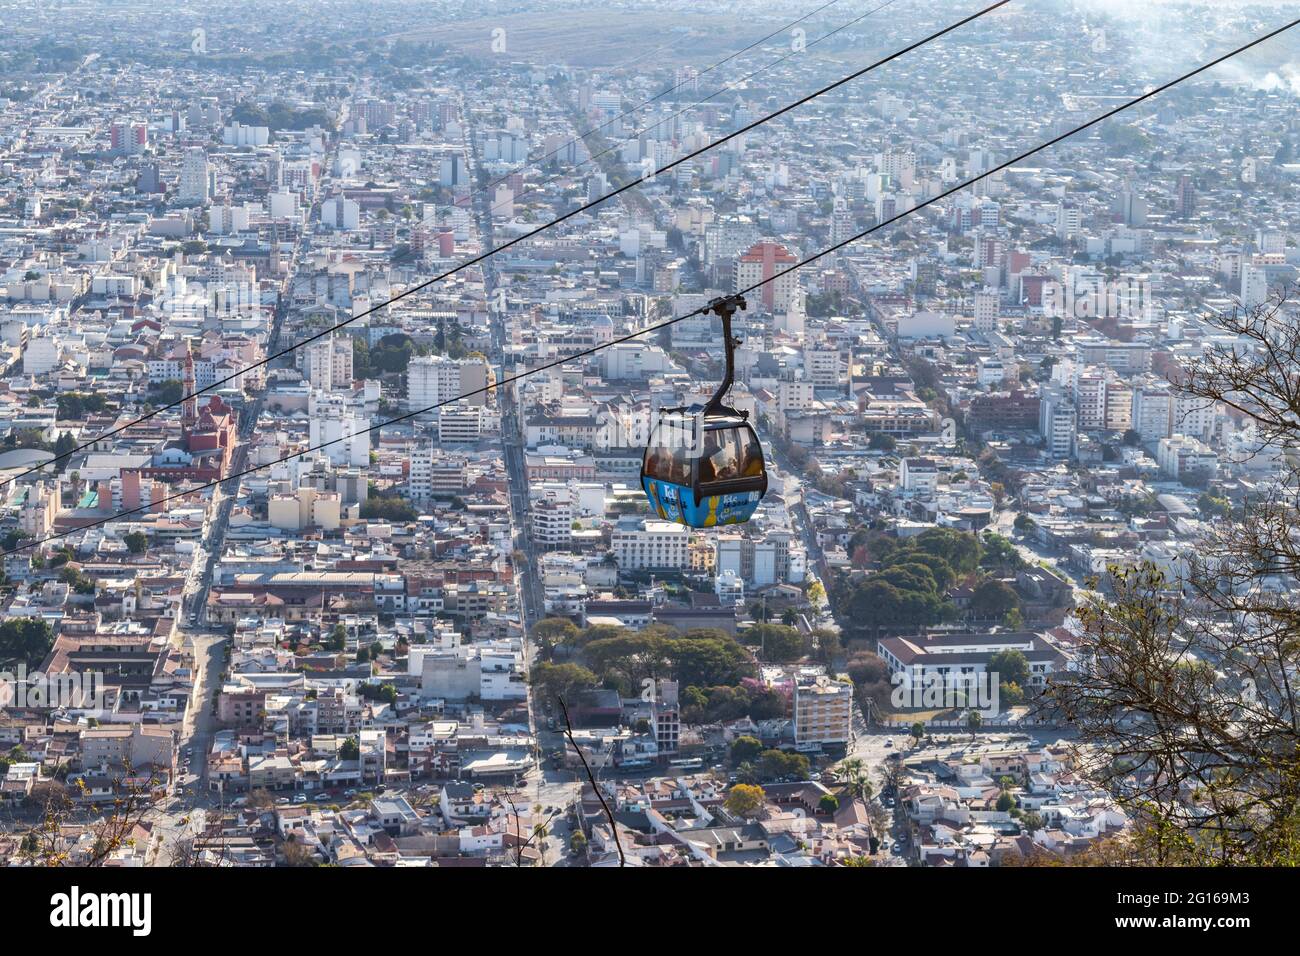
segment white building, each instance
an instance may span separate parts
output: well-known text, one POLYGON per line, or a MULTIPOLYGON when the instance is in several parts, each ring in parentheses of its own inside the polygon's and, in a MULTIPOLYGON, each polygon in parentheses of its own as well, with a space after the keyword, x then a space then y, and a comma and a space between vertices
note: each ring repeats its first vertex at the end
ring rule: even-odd
POLYGON ((321 220, 323 224, 331 228, 345 230, 357 230, 360 225, 360 206, 356 201, 340 196, 326 200, 321 206, 321 220))
POLYGON ((1059 394, 1048 393, 1041 398, 1039 427, 1049 456, 1055 459, 1065 459, 1072 456, 1077 427, 1075 408, 1069 400, 1059 394))
POLYGON ((353 349, 351 337, 347 336, 336 338, 332 335, 311 343, 301 350, 303 376, 317 388, 326 392, 350 386, 353 378, 353 349))
POLYGON ((436 423, 440 443, 444 445, 474 443, 480 440, 484 432, 492 430, 498 422, 498 416, 492 415, 485 406, 471 404, 465 400, 436 409, 431 416, 436 423))
POLYGON ((214 190, 213 172, 204 149, 198 145, 186 150, 182 164, 179 186, 179 200, 182 204, 202 205, 210 199, 214 190))
POLYGON ((1176 434, 1158 441, 1156 454, 1158 466, 1165 475, 1183 482, 1212 479, 1218 472, 1218 459, 1214 451, 1195 438, 1187 435, 1176 434))
POLYGON ((572 529, 574 515, 571 498, 566 491, 549 490, 539 498, 530 501, 529 512, 532 525, 532 535, 534 543, 541 547, 549 549, 564 549, 569 547, 572 539, 572 529))
POLYGON ((313 448, 332 442, 321 449, 335 465, 369 466, 370 445, 370 419, 341 395, 314 391, 309 400, 309 438, 313 448))
POLYGON ((985 291, 974 294, 974 326, 977 331, 987 333, 995 331, 997 322, 1000 312, 1000 295, 996 292, 985 291))
POLYGON ((933 495, 937 487, 939 476, 938 464, 931 459, 910 457, 902 457, 899 463, 899 484, 903 491, 913 493, 923 497, 928 497, 933 495))
POLYGON ((1243 307, 1247 309, 1252 309, 1266 302, 1269 294, 1269 288, 1268 275, 1265 269, 1252 264, 1242 266, 1240 299, 1243 307))
POLYGON ((729 569, 718 573, 715 579, 715 592, 722 607, 729 607, 743 604, 745 595, 745 587, 744 582, 734 570, 729 569))
POLYGON ((690 531, 684 526, 672 522, 626 517, 618 523, 612 534, 612 549, 619 568, 626 571, 655 570, 682 570, 689 567, 688 545, 690 531))
POLYGON ((487 393, 478 390, 486 388, 490 380, 490 369, 483 359, 451 359, 441 356, 429 355, 412 357, 407 370, 407 405, 409 411, 416 411, 454 400, 470 392, 479 392, 463 400, 472 405, 486 404, 487 393))
POLYGON ((1169 388, 1162 384, 1144 386, 1134 389, 1132 415, 1133 422, 1132 427, 1140 436, 1143 442, 1154 442, 1171 435, 1171 420, 1174 404, 1174 398, 1169 388))
POLYGON ((896 335, 902 339, 933 338, 939 337, 948 338, 952 337, 955 331, 955 318, 950 314, 928 311, 920 311, 909 314, 896 316, 896 335))
POLYGON ((432 498, 449 498, 462 493, 466 490, 468 479, 468 462, 463 456, 446 454, 440 449, 427 445, 412 451, 408 479, 408 495, 415 500, 428 500, 432 498))

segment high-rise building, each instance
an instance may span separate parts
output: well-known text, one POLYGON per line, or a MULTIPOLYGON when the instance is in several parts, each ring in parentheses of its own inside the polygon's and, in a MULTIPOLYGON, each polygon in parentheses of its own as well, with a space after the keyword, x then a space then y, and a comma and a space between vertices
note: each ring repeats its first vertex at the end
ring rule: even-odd
POLYGON ((1081 213, 1078 207, 1062 203, 1057 206, 1056 231, 1058 239, 1067 240, 1078 234, 1081 228, 1081 213))
POLYGON ((652 720, 659 755, 670 755, 678 752, 680 740, 679 684, 674 680, 658 680, 655 686, 655 695, 652 705, 652 720))
POLYGON ((179 188, 179 201, 184 204, 199 205, 205 204, 212 197, 213 187, 213 174, 204 149, 198 146, 187 148, 182 164, 179 188))
POLYGON ((479 392, 464 400, 469 404, 479 406, 486 403, 487 393, 478 390, 488 387, 492 376, 491 369, 483 359, 468 359, 454 360, 441 356, 432 355, 412 357, 407 370, 407 406, 412 411, 429 408, 440 403, 452 401, 469 392, 479 392))
POLYGON ((805 377, 816 388, 837 389, 845 387, 847 379, 845 374, 846 368, 839 349, 824 344, 820 346, 812 345, 805 347, 803 355, 805 377))
POLYGON ((334 465, 349 465, 363 467, 369 464, 370 440, 369 421, 359 407, 350 403, 343 393, 314 392, 309 402, 309 440, 313 447, 325 445, 324 451, 334 465))
POLYGON ((410 470, 408 478, 408 495, 414 500, 425 500, 437 497, 449 498, 465 492, 469 477, 468 462, 464 456, 447 454, 431 445, 424 445, 412 451, 410 458, 410 470))
POLYGON ((1066 459, 1072 457, 1077 426, 1075 407, 1067 396, 1058 391, 1048 390, 1042 395, 1040 405, 1039 430, 1044 440, 1049 457, 1056 459, 1066 459))
POLYGON ((315 341, 300 351, 304 377, 316 387, 326 392, 351 385, 353 376, 353 351, 351 336, 335 337, 331 335, 324 339, 315 341))
POLYGON ((1177 217, 1184 220, 1189 219, 1194 215, 1196 206, 1196 196, 1194 186, 1190 175, 1181 175, 1176 193, 1175 210, 1177 217))
POLYGON ((787 310, 798 284, 797 271, 788 271, 773 280, 778 274, 794 265, 799 260, 783 246, 773 241, 767 240, 754 244, 736 260, 734 288, 737 292, 762 281, 766 283, 758 290, 758 299, 764 310, 771 312, 787 310))
POLYGON ((118 119, 113 121, 110 127, 110 145, 113 152, 124 155, 134 155, 144 152, 148 145, 148 127, 143 121, 118 119))
POLYGON ((337 196, 322 202, 321 217, 322 224, 336 229, 353 230, 358 229, 360 224, 360 207, 358 203, 343 196, 337 196))
POLYGON ((468 172, 463 154, 457 152, 442 157, 440 161, 439 174, 439 185, 446 187, 454 187, 463 185, 468 182, 468 172))
POLYGON ((1125 225, 1132 227, 1141 227, 1147 225, 1148 207, 1146 201, 1134 189, 1126 189, 1118 195, 1111 208, 1117 219, 1125 225))
POLYGON ((837 199, 831 217, 831 224, 830 237, 833 245, 847 240, 858 232, 854 216, 846 203, 837 199))
POLYGON ((1077 427, 1081 430, 1095 430, 1103 428, 1105 424, 1106 402, 1106 378, 1102 371, 1095 368, 1077 366, 1072 384, 1074 405, 1077 411, 1077 427))
POLYGON ((1156 383, 1142 386, 1133 390, 1132 427, 1139 435, 1143 442, 1153 442, 1171 435, 1171 418, 1173 410, 1173 397, 1168 384, 1156 383))
POLYGON ((146 162, 141 166, 136 185, 137 192, 151 194, 164 193, 166 190, 161 178, 160 167, 157 162, 146 162))
POLYGON ((795 740, 796 745, 847 745, 852 739, 853 686, 848 680, 838 681, 821 675, 813 679, 796 681, 793 700, 795 740))
POLYGON ((1243 307, 1251 309, 1267 302, 1269 291, 1268 275, 1265 269, 1253 264, 1247 264, 1242 266, 1240 299, 1243 307))
POLYGON ((681 570, 689 567, 688 547, 690 536, 689 528, 672 522, 626 515, 618 523, 611 533, 611 548, 620 571, 662 570, 681 570))
POLYGON ((1000 297, 998 293, 990 291, 983 291, 974 294, 974 326, 977 331, 988 333, 996 330, 996 325, 1000 310, 1000 297))

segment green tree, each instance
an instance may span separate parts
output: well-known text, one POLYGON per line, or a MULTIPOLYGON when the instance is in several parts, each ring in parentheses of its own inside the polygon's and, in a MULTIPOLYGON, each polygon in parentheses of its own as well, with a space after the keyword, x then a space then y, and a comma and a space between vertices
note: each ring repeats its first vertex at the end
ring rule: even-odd
POLYGON ((77 446, 76 440, 69 432, 65 431, 60 434, 55 443, 53 450, 56 460, 55 468, 59 471, 63 471, 67 463, 67 458, 77 446))
POLYGON ((552 617, 541 620, 532 627, 532 639, 546 648, 552 648, 558 645, 572 642, 579 635, 579 630, 570 619, 560 617, 552 617))
POLYGON ((763 746, 757 738, 749 735, 740 735, 732 743, 730 749, 730 758, 733 765, 738 765, 756 760, 763 751, 763 746))
POLYGON ((993 654, 988 665, 988 672, 998 675, 1000 688, 1012 683, 1024 688, 1029 679, 1029 663, 1023 652, 1016 649, 1010 649, 993 654))
POLYGON ((148 544, 148 537, 143 531, 133 531, 126 534, 123 539, 130 554, 137 555, 142 554, 147 550, 148 544))
POLYGON ((997 620, 1003 618, 1010 610, 1019 608, 1020 600, 1015 590, 1002 581, 994 578, 985 578, 976 585, 972 594, 969 607, 971 615, 977 619, 986 620, 997 620))
POLYGON ((978 538, 974 534, 945 528, 933 528, 922 533, 914 539, 916 548, 922 551, 943 558, 960 575, 972 574, 977 570, 982 553, 982 549, 978 538))
POLYGON ((823 795, 819 801, 819 809, 821 813, 828 815, 833 815, 839 808, 839 799, 833 794, 828 793, 823 795))
POLYGON ((758 772, 763 780, 773 780, 788 777, 800 780, 808 779, 810 764, 808 758, 801 754, 794 754, 776 749, 770 749, 761 753, 758 764, 758 772))
POLYGON ((21 542, 29 536, 25 533, 17 529, 8 529, 0 538, 0 548, 7 551, 16 549, 21 542))
POLYGON ((402 523, 413 521, 418 518, 420 513, 411 502, 396 496, 370 497, 360 505, 360 514, 362 518, 402 523))
POLYGON ((804 638, 796 628, 784 625, 757 624, 744 633, 745 644, 761 648, 761 659, 768 662, 790 662, 800 660, 805 654, 804 638))
POLYGON ((853 799, 865 799, 871 796, 873 789, 869 779, 864 761, 857 757, 850 757, 842 762, 835 770, 836 779, 842 784, 846 791, 853 799))
POLYGON ((39 618, 23 617, 7 619, 0 623, 0 662, 22 662, 30 669, 36 668, 44 659, 53 645, 55 637, 52 627, 47 621, 39 618))
POLYGON ((1004 537, 995 533, 990 532, 985 534, 983 541, 983 555, 981 561, 981 567, 988 569, 1017 571, 1024 568, 1027 564, 1014 544, 1004 537))
POLYGON ((538 699, 549 702, 563 699, 567 703, 582 691, 594 688, 599 685, 597 675, 586 667, 573 663, 556 664, 545 662, 538 662, 531 669, 530 679, 538 699))
POLYGON ((879 633, 883 629, 907 628, 932 625, 943 619, 946 613, 947 604, 931 590, 904 590, 874 574, 853 585, 850 590, 847 602, 846 626, 859 638, 879 633))
POLYGON ((169 379, 159 384, 153 390, 153 398, 160 405, 172 405, 180 402, 184 395, 183 383, 177 380, 169 379))
POLYGON ((337 623, 332 630, 329 640, 326 646, 329 650, 340 652, 346 649, 347 634, 345 626, 341 623, 337 623))

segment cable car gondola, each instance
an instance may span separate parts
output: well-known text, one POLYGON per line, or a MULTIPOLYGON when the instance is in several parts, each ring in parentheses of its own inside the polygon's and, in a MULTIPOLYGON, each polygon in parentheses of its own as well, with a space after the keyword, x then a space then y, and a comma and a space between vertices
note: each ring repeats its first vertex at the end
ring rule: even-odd
POLYGON ((661 518, 695 528, 742 523, 750 519, 767 489, 766 469, 760 441, 748 421, 748 414, 723 403, 734 378, 734 348, 740 341, 732 337, 731 320, 735 310, 747 308, 744 296, 734 295, 714 299, 703 311, 716 313, 722 320, 726 367, 721 384, 706 404, 662 409, 644 455, 641 472, 642 486, 653 511, 661 518))

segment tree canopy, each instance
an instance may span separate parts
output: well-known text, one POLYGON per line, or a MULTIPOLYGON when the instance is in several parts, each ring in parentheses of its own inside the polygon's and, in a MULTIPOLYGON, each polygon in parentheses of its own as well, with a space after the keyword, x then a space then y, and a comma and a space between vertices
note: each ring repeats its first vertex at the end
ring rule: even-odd
POLYGON ((53 646, 55 635, 51 625, 43 619, 27 617, 28 618, 13 618, 0 622, 0 662, 23 662, 29 670, 38 667, 53 646))

